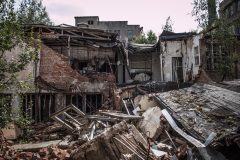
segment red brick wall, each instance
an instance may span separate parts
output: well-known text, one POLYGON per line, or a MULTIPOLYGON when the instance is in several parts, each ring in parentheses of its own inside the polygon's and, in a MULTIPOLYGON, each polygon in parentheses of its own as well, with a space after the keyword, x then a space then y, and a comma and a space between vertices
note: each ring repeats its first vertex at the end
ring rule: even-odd
POLYGON ((85 82, 90 80, 88 78, 81 75, 75 70, 73 70, 69 64, 68 59, 68 58, 64 56, 59 54, 50 48, 45 45, 42 45, 40 56, 40 64, 39 73, 42 79, 58 88, 60 87, 62 89, 68 89, 72 82, 74 81, 78 81, 85 82))
POLYGON ((103 82, 109 82, 114 83, 115 81, 115 76, 110 74, 102 73, 94 74, 87 76, 82 75, 77 72, 77 71, 72 69, 70 65, 67 57, 58 53, 45 45, 42 45, 40 56, 40 64, 39 73, 41 78, 48 83, 57 88, 69 91, 71 87, 73 84, 77 84, 81 85, 81 83, 86 82, 94 83, 103 82))

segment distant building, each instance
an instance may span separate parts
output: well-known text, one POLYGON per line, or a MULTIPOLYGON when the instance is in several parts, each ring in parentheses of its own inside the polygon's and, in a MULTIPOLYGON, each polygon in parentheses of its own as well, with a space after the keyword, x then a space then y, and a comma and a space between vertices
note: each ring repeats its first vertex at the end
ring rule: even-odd
POLYGON ((100 29, 106 31, 104 32, 118 33, 118 39, 124 42, 126 42, 130 41, 133 37, 138 35, 142 32, 143 28, 144 27, 140 27, 140 25, 128 25, 128 21, 99 21, 99 17, 97 16, 82 16, 78 17, 75 17, 75 25, 78 26, 84 26, 89 28, 100 29))

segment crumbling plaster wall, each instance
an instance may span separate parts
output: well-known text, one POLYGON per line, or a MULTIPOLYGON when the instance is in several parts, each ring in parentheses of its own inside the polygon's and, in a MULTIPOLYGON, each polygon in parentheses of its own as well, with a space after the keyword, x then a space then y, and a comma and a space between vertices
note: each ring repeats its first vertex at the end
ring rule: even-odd
MULTIPOLYGON (((28 87, 26 88, 26 86, 24 91, 24 92, 29 93, 34 93, 36 88, 34 83, 35 77, 38 73, 38 71, 34 62, 31 62, 27 64, 22 71, 18 72, 16 75, 17 82, 23 82, 25 86, 27 85, 28 87)), ((11 87, 1 92, 5 94, 11 94, 12 98, 11 107, 12 105, 12 112, 13 118, 17 116, 20 111, 20 104, 21 99, 18 93, 23 91, 15 85, 11 86, 9 86, 11 87)), ((25 52, 24 47, 19 46, 15 46, 12 50, 6 52, 4 55, 7 61, 9 62, 13 61, 17 61, 19 55, 25 52)))
POLYGON ((200 45, 201 43, 200 44, 201 39, 201 35, 195 35, 197 36, 193 36, 193 39, 192 52, 190 55, 190 60, 192 64, 193 62, 193 74, 194 76, 198 74, 199 70, 199 66, 200 66, 202 62, 201 61, 201 52, 202 48, 201 50, 202 46, 200 45), (198 47, 199 63, 197 66, 195 62, 194 47, 198 47))
MULTIPOLYGON (((21 82, 26 82, 29 87, 28 93, 29 92, 34 92, 35 88, 34 82, 35 76, 35 74, 39 74, 37 72, 37 70, 35 70, 35 64, 34 62, 30 62, 25 66, 23 70, 17 73, 17 77, 16 77, 18 82, 23 81, 21 82)), ((5 57, 8 62, 15 61, 17 61, 19 55, 25 52, 24 48, 20 46, 17 46, 12 49, 13 50, 7 51, 4 55, 5 57)), ((12 88, 5 91, 3 92, 8 93, 14 93, 16 88, 13 86, 12 88)))
MULTIPOLYGON (((198 35, 195 36, 187 38, 189 39, 184 40, 164 41, 160 41, 163 53, 162 58, 163 56, 162 60, 163 68, 162 66, 163 76, 163 81, 169 82, 167 81, 173 81, 173 77, 172 60, 173 57, 182 57, 183 73, 184 82, 186 82, 188 80, 187 76, 187 72, 191 70, 191 66, 193 66, 192 69, 193 77, 198 74, 199 65, 196 65, 195 66, 194 47, 198 46, 198 50, 199 60, 200 61, 200 49, 199 42, 200 36, 198 35)), ((200 64, 202 62, 198 63, 200 64)))
POLYGON ((160 81, 161 79, 161 74, 160 61, 160 57, 159 53, 153 53, 152 58, 152 74, 153 72, 152 76, 152 80, 156 81, 160 81))

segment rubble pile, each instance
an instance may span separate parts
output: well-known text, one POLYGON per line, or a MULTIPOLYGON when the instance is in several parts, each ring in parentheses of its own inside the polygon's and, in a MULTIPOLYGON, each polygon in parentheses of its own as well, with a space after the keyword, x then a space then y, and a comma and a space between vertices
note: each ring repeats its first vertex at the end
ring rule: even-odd
POLYGON ((45 123, 37 123, 32 126, 32 131, 29 138, 30 143, 26 144, 13 144, 20 141, 8 141, 1 135, 0 139, 1 143, 0 159, 66 159, 97 160, 101 159, 108 160, 116 160, 120 159, 127 160, 154 160, 159 159, 163 160, 206 159, 214 159, 218 160, 233 159, 239 156, 238 152, 240 143, 239 122, 239 112, 238 107, 240 103, 239 93, 210 85, 195 84, 191 87, 165 92, 148 94, 127 98, 122 98, 122 111, 110 110, 99 110, 93 114, 86 114, 73 105, 70 105, 52 114, 51 117, 54 121, 45 123))

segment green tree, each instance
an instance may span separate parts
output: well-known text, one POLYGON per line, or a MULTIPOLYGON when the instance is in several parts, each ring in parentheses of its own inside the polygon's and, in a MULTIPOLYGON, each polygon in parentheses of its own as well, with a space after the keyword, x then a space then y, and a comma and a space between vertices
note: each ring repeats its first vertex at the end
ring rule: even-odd
POLYGON ((131 42, 133 42, 139 44, 143 44, 147 43, 147 41, 146 36, 144 32, 143 32, 137 36, 133 38, 131 42))
POLYGON ((50 19, 46 10, 46 7, 43 6, 42 1, 43 0, 22 0, 18 9, 17 14, 18 19, 21 24, 42 24, 51 25, 53 24, 50 19))
POLYGON ((162 26, 162 29, 168 31, 173 32, 173 23, 170 17, 170 15, 166 20, 165 25, 162 26))
MULTIPOLYGON (((16 5, 15 0, 0 0, 0 91, 8 90, 14 85, 18 86, 18 82, 16 78, 17 77, 17 73, 24 69, 25 66, 31 61, 37 61, 37 57, 39 47, 36 42, 40 42, 34 38, 32 33, 25 33, 23 27, 20 23, 17 17, 17 12, 15 11, 16 5), (16 46, 20 47, 22 51, 16 55, 12 55, 14 56, 11 60, 8 55, 16 46)), ((0 127, 3 127, 6 123, 11 117, 10 112, 9 101, 9 97, 4 96, 0 96, 0 127)))
POLYGON ((145 33, 142 32, 141 34, 133 38, 134 39, 130 42, 133 42, 139 44, 155 44, 157 41, 157 37, 155 33, 151 30, 150 29, 147 33, 147 37, 145 34, 145 33))
POLYGON ((149 32, 148 30, 147 37, 147 43, 150 44, 155 44, 157 41, 157 37, 155 33, 151 30, 149 32))

